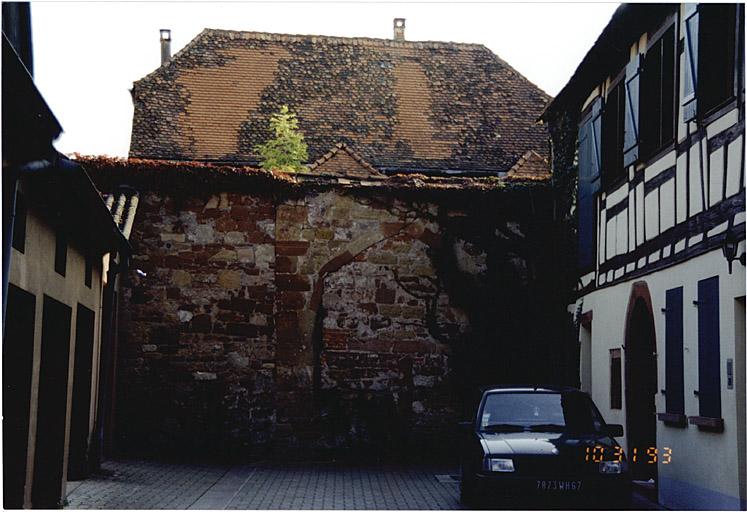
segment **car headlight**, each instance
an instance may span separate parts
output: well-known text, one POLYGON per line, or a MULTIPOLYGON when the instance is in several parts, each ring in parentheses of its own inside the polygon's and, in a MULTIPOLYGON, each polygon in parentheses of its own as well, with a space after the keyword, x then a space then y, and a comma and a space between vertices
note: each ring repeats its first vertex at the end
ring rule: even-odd
POLYGON ((515 472, 514 464, 512 459, 492 458, 486 457, 484 461, 484 470, 491 472, 515 472))
POLYGON ((623 471, 623 463, 620 461, 603 461, 599 463, 599 472, 603 474, 621 474, 623 471))

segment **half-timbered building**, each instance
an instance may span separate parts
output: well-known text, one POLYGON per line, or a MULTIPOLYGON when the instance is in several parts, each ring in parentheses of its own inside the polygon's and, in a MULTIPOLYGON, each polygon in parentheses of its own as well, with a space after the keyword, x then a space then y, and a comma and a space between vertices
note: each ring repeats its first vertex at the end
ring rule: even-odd
POLYGON ((744 58, 744 5, 728 4, 621 5, 560 94, 546 109, 542 118, 551 126, 555 172, 578 165, 578 311, 582 387, 590 392, 609 422, 626 424, 625 448, 636 479, 650 481, 663 505, 674 508, 745 508, 745 363, 744 58))

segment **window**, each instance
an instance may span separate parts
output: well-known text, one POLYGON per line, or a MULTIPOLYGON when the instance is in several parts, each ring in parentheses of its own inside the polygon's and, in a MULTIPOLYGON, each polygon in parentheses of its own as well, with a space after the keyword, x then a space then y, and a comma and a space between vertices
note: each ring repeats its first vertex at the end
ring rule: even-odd
POLYGON ((27 217, 26 203, 22 194, 19 191, 16 196, 16 209, 13 227, 12 240, 12 247, 22 253, 25 252, 26 227, 27 217))
POLYGON ((84 283, 86 287, 91 288, 92 284, 93 259, 91 255, 90 251, 86 251, 85 256, 85 266, 84 283))
POLYGON ((619 348, 610 350, 610 409, 622 409, 622 373, 621 350, 619 348))
POLYGON ((683 4, 685 64, 682 102, 685 122, 695 119, 696 115, 702 118, 715 110, 734 97, 736 22, 736 4, 683 4))
POLYGON ((697 85, 697 95, 701 113, 705 115, 715 110, 734 97, 735 47, 736 21, 736 4, 699 4, 699 43, 698 66, 699 79, 697 85))
POLYGON ((66 276, 67 250, 67 238, 64 232, 61 228, 58 228, 56 232, 55 260, 54 265, 55 271, 62 276, 66 276))
POLYGON ((698 376, 699 388, 698 392, 700 417, 721 418, 720 373, 719 299, 719 285, 718 276, 698 281, 698 298, 697 302, 698 316, 698 376))
POLYGON ((641 152, 643 157, 651 157, 655 152, 674 141, 675 131, 675 36, 674 24, 646 51, 641 80, 640 100, 641 106, 641 119, 640 126, 641 152))
POLYGON ((665 312, 665 385, 666 413, 685 415, 684 402, 684 377, 683 354, 683 287, 666 290, 665 301, 666 301, 665 312))
POLYGON ((608 92, 602 119, 602 160, 603 164, 601 177, 603 187, 608 190, 622 178, 624 178, 623 152, 625 123, 625 88, 624 79, 608 92))

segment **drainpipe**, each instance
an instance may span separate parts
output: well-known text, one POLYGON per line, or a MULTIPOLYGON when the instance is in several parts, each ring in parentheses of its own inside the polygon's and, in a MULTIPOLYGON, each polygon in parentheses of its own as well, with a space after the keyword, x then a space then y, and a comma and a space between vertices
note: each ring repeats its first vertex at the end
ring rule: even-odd
POLYGON ((8 290, 12 241, 16 212, 16 200, 18 189, 18 182, 22 175, 46 170, 54 166, 55 162, 47 160, 35 160, 18 167, 12 168, 3 172, 3 178, 9 180, 3 183, 3 187, 7 192, 8 196, 5 197, 3 203, 8 205, 7 212, 3 212, 3 246, 2 291, 2 332, 4 337, 4 333, 7 304, 7 294, 8 290))
POLYGON ((116 304, 115 304, 117 276, 122 275, 127 271, 130 255, 120 250, 119 255, 120 262, 114 262, 115 252, 110 254, 110 265, 108 271, 108 277, 103 300, 102 330, 99 375, 99 386, 97 400, 97 413, 94 428, 94 433, 91 447, 90 466, 93 471, 97 471, 100 467, 105 451, 105 426, 109 408, 113 402, 111 394, 113 388, 114 356, 114 348, 116 321, 116 304))

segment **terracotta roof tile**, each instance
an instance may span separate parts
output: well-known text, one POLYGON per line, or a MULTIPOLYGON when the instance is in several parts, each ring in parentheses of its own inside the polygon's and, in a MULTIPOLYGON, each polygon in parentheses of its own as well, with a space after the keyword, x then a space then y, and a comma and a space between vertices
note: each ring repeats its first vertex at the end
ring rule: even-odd
POLYGON ((315 174, 328 175, 356 177, 357 178, 385 178, 386 176, 368 163, 362 157, 342 143, 338 143, 332 149, 308 166, 309 171, 315 174))
POLYGON ((536 179, 540 180, 549 179, 551 174, 549 161, 535 151, 531 150, 525 153, 507 173, 507 178, 518 179, 536 179))
POLYGON ((506 172, 529 149, 545 155, 547 135, 545 128, 534 122, 550 97, 482 45, 436 42, 398 42, 380 39, 288 35, 206 29, 175 55, 170 62, 133 84, 132 94, 135 107, 130 156, 140 158, 228 162, 254 165, 258 162, 252 148, 269 138, 268 118, 284 104, 297 114, 309 147, 310 160, 316 160, 339 141, 381 172, 506 172))

